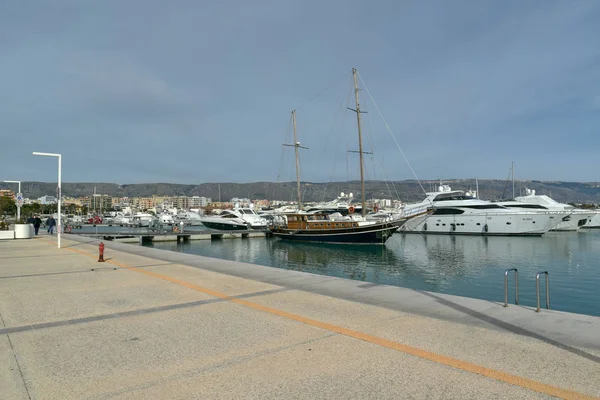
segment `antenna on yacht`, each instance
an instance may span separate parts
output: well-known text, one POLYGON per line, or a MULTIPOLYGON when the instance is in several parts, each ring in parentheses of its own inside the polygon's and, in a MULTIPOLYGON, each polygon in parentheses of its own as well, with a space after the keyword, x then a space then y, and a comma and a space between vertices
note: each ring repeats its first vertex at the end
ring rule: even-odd
POLYGON ((362 138, 361 125, 360 114, 365 112, 360 112, 359 91, 357 77, 357 68, 352 68, 355 95, 356 109, 354 109, 347 107, 350 110, 355 112, 357 116, 357 121, 359 144, 360 165, 361 187, 361 202, 362 208, 361 212, 363 217, 365 216, 366 210, 364 179, 363 151, 362 146, 362 138))
POLYGON ((476 178, 476 198, 480 199, 479 198, 479 191, 478 182, 478 178, 476 178))
POLYGON ((302 210, 301 191, 300 177, 299 156, 299 148, 308 149, 308 147, 301 146, 297 139, 296 116, 296 110, 293 110, 292 113, 293 129, 294 139, 294 144, 284 144, 284 146, 295 147, 296 173, 298 204, 298 210, 300 211, 302 210))

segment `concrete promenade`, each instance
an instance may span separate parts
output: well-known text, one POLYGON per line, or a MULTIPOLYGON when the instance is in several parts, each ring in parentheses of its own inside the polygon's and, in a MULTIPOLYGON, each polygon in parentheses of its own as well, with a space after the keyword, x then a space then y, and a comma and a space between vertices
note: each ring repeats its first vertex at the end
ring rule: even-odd
POLYGON ((498 303, 360 282, 159 250, 106 241, 105 263, 97 263, 97 240, 63 235, 63 249, 56 249, 56 236, 43 235, 32 240, 0 241, 0 399, 402 399, 534 399, 555 398, 584 399, 600 397, 600 318, 545 310, 538 315, 530 308, 515 306, 504 308, 498 303))

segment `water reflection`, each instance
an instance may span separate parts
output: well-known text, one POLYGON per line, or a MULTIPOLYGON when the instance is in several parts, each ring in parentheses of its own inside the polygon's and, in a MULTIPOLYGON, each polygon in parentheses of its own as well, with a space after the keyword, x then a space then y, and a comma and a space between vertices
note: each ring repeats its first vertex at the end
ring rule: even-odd
POLYGON ((398 264, 398 260, 394 252, 383 246, 334 245, 306 243, 292 243, 281 240, 268 240, 267 245, 271 261, 270 265, 280 265, 285 267, 283 268, 335 276, 341 276, 357 280, 367 280, 367 274, 371 274, 377 279, 386 266, 398 264))
POLYGON ((213 241, 203 240, 186 243, 154 243, 154 247, 232 260, 371 282, 460 295, 496 301, 503 301, 503 276, 505 268, 519 268, 520 288, 520 299, 523 304, 531 305, 535 304, 535 274, 546 269, 550 272, 551 305, 553 309, 600 315, 600 292, 596 289, 600 284, 600 230, 568 233, 551 233, 541 237, 482 237, 408 234, 404 235, 395 235, 383 246, 365 246, 292 243, 277 239, 237 239, 213 241))

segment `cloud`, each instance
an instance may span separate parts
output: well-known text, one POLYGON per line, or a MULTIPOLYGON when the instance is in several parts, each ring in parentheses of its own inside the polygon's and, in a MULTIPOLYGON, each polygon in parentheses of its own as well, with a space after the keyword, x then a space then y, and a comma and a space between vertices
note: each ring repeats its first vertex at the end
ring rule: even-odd
MULTIPOLYGON (((578 167, 582 156, 595 158, 593 149, 600 145, 597 133, 600 85, 599 6, 596 2, 482 2, 470 1, 394 2, 305 2, 279 1, 239 2, 235 7, 219 3, 180 2, 167 5, 162 2, 134 0, 127 2, 61 2, 61 6, 41 6, 35 10, 16 3, 6 7, 0 17, 0 139, 10 145, 0 148, 0 170, 11 170, 34 150, 63 151, 71 179, 126 182, 162 180, 185 182, 275 180, 280 170, 285 172, 284 180, 294 180, 294 162, 288 153, 280 166, 290 111, 297 107, 300 141, 312 149, 301 155, 302 179, 318 180, 357 178, 356 157, 345 152, 356 148, 356 117, 343 107, 352 105, 350 68, 356 66, 420 178, 455 177, 503 177, 512 160, 532 179, 596 180, 588 163, 585 170, 578 167), (588 143, 582 149, 572 142, 588 143)), ((413 178, 411 173, 363 89, 365 144, 383 167, 368 166, 370 177, 413 178)), ((27 161, 23 179, 46 179, 42 160, 27 161)))

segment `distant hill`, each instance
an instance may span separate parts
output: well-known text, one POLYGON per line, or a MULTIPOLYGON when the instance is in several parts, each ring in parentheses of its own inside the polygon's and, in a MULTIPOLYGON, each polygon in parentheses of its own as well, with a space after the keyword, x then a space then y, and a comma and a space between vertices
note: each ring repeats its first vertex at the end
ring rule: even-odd
MULTIPOLYGON (((155 195, 180 196, 203 196, 218 200, 226 201, 234 197, 260 199, 296 200, 296 182, 255 182, 253 183, 206 183, 195 185, 160 183, 142 184, 88 183, 63 183, 62 191, 65 196, 79 197, 93 194, 95 186, 97 193, 120 197, 145 197, 155 195)), ((555 181, 549 182, 532 180, 515 182, 515 192, 517 196, 525 193, 525 187, 535 189, 538 194, 547 194, 559 202, 574 203, 600 203, 600 183, 561 182, 555 181)), ((365 182, 366 198, 392 198, 411 202, 423 199, 424 195, 417 181, 413 180, 395 182, 373 181, 365 182)), ((357 199, 360 197, 360 182, 356 181, 343 182, 317 183, 302 182, 303 201, 317 201, 334 199, 341 191, 352 192, 357 199)), ((512 183, 501 180, 479 180, 480 198, 491 200, 507 199, 512 197, 512 183)), ((24 196, 34 199, 46 195, 56 195, 56 183, 36 182, 23 182, 22 189, 24 196)), ((458 179, 443 181, 454 189, 475 189, 475 180, 458 179)), ((420 181, 425 190, 430 191, 439 185, 439 181, 420 181)), ((14 184, 0 183, 0 189, 16 189, 14 184)))

